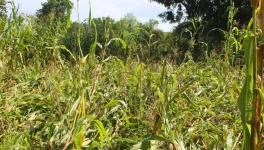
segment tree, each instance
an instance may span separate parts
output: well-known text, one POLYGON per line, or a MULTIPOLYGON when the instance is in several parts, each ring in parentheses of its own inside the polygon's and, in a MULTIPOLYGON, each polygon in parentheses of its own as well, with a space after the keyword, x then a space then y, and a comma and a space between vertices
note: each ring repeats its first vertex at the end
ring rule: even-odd
MULTIPOLYGON (((164 0, 151 0, 164 5, 167 9, 168 10, 159 15, 164 18, 164 19, 173 23, 177 22, 181 22, 185 19, 190 20, 194 18, 200 21, 204 21, 209 29, 216 28, 226 29, 227 28, 228 16, 227 8, 231 5, 232 1, 232 0, 164 0)), ((248 0, 233 0, 234 6, 238 8, 238 11, 235 17, 235 18, 241 26, 248 23, 248 22, 251 17, 251 10, 250 5, 248 0)))
POLYGON ((51 18, 56 20, 57 21, 63 21, 70 20, 70 16, 73 4, 72 3, 70 0, 48 0, 48 1, 42 4, 42 8, 37 11, 37 17, 41 19, 48 20, 46 19, 51 19, 51 18))

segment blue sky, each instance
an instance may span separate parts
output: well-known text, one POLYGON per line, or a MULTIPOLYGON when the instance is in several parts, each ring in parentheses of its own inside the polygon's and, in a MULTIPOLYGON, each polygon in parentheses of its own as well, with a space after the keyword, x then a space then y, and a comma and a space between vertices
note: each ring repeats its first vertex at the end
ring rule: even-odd
MULTIPOLYGON (((150 20, 148 19, 153 19, 162 20, 158 17, 158 13, 159 14, 165 10, 166 10, 163 6, 158 4, 154 2, 149 2, 149 0, 91 0, 92 6, 92 16, 94 17, 98 17, 109 16, 115 19, 118 19, 122 17, 128 13, 131 13, 137 17, 139 21, 144 22, 150 20)), ((27 14, 33 14, 35 13, 37 9, 41 8, 41 3, 48 1, 46 0, 15 0, 15 2, 19 5, 20 11, 21 12, 27 14)), ((79 0, 80 12, 80 19, 82 20, 88 17, 89 11, 89 0, 79 0)), ((162 23, 160 20, 160 23, 158 27, 159 28, 165 31, 169 31, 172 29, 172 25, 168 23, 162 23)), ((75 20, 77 19, 76 0, 71 0, 74 4, 74 8, 72 14, 72 19, 75 20)))

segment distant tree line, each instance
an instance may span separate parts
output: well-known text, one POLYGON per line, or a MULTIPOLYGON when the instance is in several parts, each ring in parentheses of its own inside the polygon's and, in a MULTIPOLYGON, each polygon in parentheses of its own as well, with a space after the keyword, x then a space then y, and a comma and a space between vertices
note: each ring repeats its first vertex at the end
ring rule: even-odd
MULTIPOLYGON (((164 32, 157 29, 158 21, 150 20, 145 23, 139 22, 132 14, 128 14, 119 20, 115 20, 109 17, 97 18, 92 19, 95 25, 91 24, 91 20, 87 20, 83 22, 71 22, 70 17, 73 6, 71 0, 49 0, 42 4, 42 8, 37 11, 36 15, 32 17, 35 23, 39 25, 37 28, 43 35, 47 31, 50 35, 57 36, 57 40, 52 42, 57 42, 63 45, 73 53, 79 53, 80 48, 86 54, 90 52, 91 45, 96 41, 96 54, 102 58, 110 55, 114 55, 124 59, 129 57, 138 58, 145 61, 153 61, 165 58, 180 63, 189 59, 196 61, 204 60, 214 52, 223 54, 224 48, 229 48, 232 56, 234 47, 224 43, 228 38, 227 33, 235 37, 239 33, 230 34, 233 27, 242 28, 249 22, 251 11, 248 0, 215 0, 211 1, 207 0, 202 1, 198 0, 191 1, 187 0, 152 0, 165 6, 168 9, 160 15, 165 20, 177 24, 172 32, 164 32), (125 49, 122 42, 126 43, 125 49)), ((0 18, 7 18, 6 5, 5 0, 0 0, 0 18)), ((66 52, 64 57, 67 57, 66 52)))

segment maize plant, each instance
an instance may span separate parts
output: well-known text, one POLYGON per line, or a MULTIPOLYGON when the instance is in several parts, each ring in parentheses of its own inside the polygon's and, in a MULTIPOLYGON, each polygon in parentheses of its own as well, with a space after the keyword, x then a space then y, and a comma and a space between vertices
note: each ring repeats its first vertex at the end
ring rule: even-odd
POLYGON ((261 132, 262 134, 262 125, 263 121, 261 120, 262 112, 262 102, 264 97, 263 92, 263 56, 264 45, 258 46, 257 40, 259 35, 257 33, 257 28, 259 27, 263 30, 263 15, 264 11, 263 6, 263 0, 251 0, 251 6, 253 10, 253 18, 248 27, 245 35, 244 48, 246 51, 246 81, 239 99, 239 106, 241 113, 242 120, 244 129, 244 134, 243 149, 247 149, 256 150, 263 149, 262 137, 261 132))

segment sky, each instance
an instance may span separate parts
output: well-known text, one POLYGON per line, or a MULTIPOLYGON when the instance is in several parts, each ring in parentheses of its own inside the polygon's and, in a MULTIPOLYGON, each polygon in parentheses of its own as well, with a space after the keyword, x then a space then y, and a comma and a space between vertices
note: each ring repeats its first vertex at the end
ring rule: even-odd
MULTIPOLYGON (((155 19, 160 21, 158 28, 163 30, 164 31, 171 31, 173 26, 174 25, 172 25, 168 23, 163 23, 159 17, 157 16, 161 13, 167 9, 161 5, 154 2, 149 2, 149 0, 91 0, 92 8, 92 17, 104 17, 108 16, 115 19, 119 19, 123 17, 128 13, 132 13, 135 17, 136 16, 139 21, 144 22, 148 21, 150 19, 155 19)), ((41 9, 41 3, 48 1, 46 0, 14 0, 15 2, 19 7, 20 12, 23 13, 28 14, 30 15, 35 13, 37 9, 41 9)), ((81 21, 87 18, 88 18, 89 12, 89 0, 79 0, 79 5, 80 19, 81 21)), ((74 8, 72 14, 72 20, 77 20, 77 8, 76 2, 78 0, 71 0, 74 4, 74 8)))

